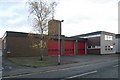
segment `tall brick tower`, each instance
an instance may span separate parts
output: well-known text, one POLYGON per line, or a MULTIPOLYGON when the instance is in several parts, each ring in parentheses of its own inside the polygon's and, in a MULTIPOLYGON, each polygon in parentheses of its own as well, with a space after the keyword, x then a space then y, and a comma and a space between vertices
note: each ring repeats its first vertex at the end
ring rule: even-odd
POLYGON ((48 24, 48 35, 61 35, 61 22, 63 22, 63 20, 61 21, 53 19, 49 21, 48 24))

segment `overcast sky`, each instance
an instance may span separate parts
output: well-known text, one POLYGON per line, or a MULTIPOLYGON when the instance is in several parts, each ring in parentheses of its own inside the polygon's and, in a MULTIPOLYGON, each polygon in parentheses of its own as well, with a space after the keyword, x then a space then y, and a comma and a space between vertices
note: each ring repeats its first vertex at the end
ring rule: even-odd
MULTIPOLYGON (((81 34, 98 31, 105 31, 114 33, 118 33, 118 1, 120 0, 57 0, 58 4, 56 8, 55 15, 55 19, 60 20, 64 20, 64 22, 62 24, 62 34, 68 36, 78 35, 81 34)), ((28 16, 29 16, 27 4, 26 2, 29 0, 0 0, 0 37, 2 37, 6 30, 7 31, 15 31, 24 32, 28 32, 32 31, 30 22, 29 21, 28 16)))

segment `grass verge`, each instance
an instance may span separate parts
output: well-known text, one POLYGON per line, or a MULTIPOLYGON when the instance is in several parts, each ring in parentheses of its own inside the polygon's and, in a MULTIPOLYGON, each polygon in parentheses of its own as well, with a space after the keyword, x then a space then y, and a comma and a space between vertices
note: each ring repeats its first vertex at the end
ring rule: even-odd
MULTIPOLYGON (((10 61, 17 65, 31 67, 40 67, 44 66, 57 65, 58 62, 57 61, 58 57, 56 56, 44 56, 43 60, 41 62, 40 57, 19 57, 9 58, 10 61)), ((69 60, 62 58, 61 59, 61 64, 66 64, 77 63, 75 61, 69 60)))

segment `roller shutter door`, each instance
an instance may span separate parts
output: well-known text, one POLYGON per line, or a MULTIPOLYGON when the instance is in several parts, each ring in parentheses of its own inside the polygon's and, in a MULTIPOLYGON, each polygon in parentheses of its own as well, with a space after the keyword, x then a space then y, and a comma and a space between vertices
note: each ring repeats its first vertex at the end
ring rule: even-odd
POLYGON ((78 41, 78 54, 80 55, 85 54, 85 42, 81 41, 78 41))
POLYGON ((74 54, 74 41, 72 40, 65 40, 64 43, 64 54, 74 54))
POLYGON ((51 56, 57 56, 58 54, 58 40, 49 40, 48 43, 48 55, 51 56))
POLYGON ((48 55, 51 56, 56 56, 58 53, 58 41, 56 40, 49 40, 48 43, 48 55))

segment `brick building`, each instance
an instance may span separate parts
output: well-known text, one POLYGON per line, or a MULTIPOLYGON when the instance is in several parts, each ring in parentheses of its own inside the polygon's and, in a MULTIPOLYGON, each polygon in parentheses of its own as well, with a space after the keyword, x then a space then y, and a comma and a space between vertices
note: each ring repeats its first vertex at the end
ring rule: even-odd
POLYGON ((80 35, 74 36, 72 37, 81 38, 87 39, 87 54, 109 54, 116 53, 116 46, 115 41, 116 43, 115 39, 116 41, 115 34, 113 33, 102 31, 96 31, 98 32, 94 32, 80 35))
MULTIPOLYGON (((4 44, 2 45, 3 47, 2 49, 4 56, 13 57, 19 57, 17 56, 21 57, 19 56, 23 57, 28 56, 34 57, 32 56, 40 56, 40 49, 32 48, 31 41, 29 40, 28 33, 18 32, 7 31, 4 35, 2 43, 4 44)), ((48 46, 45 50, 44 48, 44 55, 54 56, 58 55, 58 51, 59 49, 60 47, 61 54, 62 55, 67 55, 82 54, 86 54, 86 39, 76 38, 66 37, 61 35, 60 38, 60 44, 61 46, 59 47, 58 41, 58 37, 56 36, 52 37, 52 39, 48 40, 48 46)), ((37 41, 39 39, 35 37, 34 39, 37 41)))
MULTIPOLYGON (((115 34, 113 33, 103 31, 99 31, 85 34, 78 35, 70 37, 67 37, 63 35, 61 35, 61 22, 63 21, 55 20, 53 19, 48 22, 48 35, 45 36, 52 36, 51 39, 48 40, 47 48, 44 49, 44 55, 53 56, 57 56, 58 54, 65 55, 77 55, 94 54, 111 54, 116 52, 116 41, 115 34)), ((28 36, 28 33, 19 32, 7 31, 6 31, 2 39, 2 51, 4 56, 11 57, 23 57, 27 56, 29 57, 38 56, 42 55, 39 53, 41 53, 39 48, 35 48, 31 47, 31 42, 28 36)), ((34 40, 37 41, 39 40, 38 37, 34 37, 34 40)), ((39 34, 33 34, 34 36, 39 34)))

